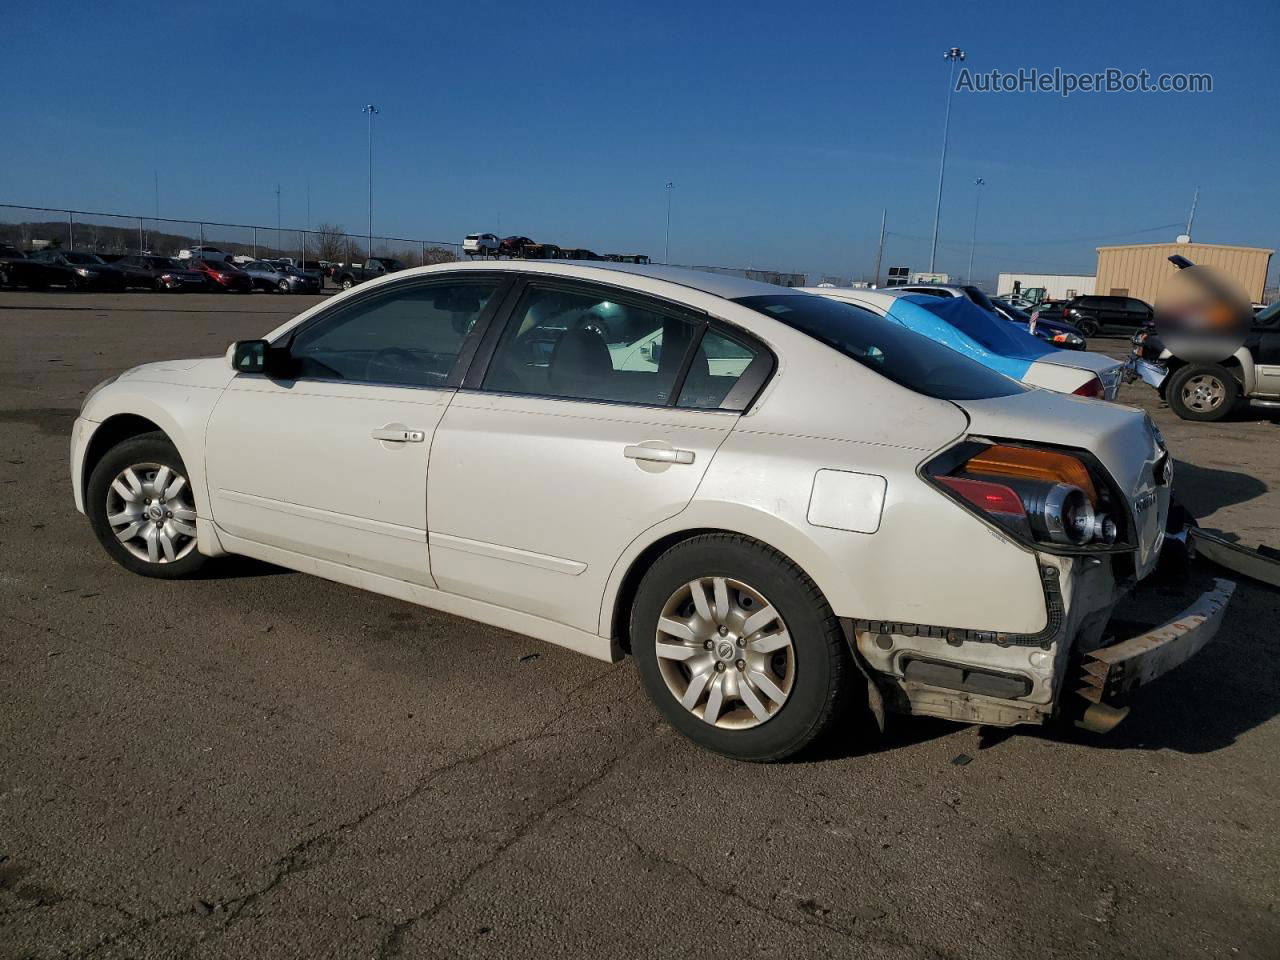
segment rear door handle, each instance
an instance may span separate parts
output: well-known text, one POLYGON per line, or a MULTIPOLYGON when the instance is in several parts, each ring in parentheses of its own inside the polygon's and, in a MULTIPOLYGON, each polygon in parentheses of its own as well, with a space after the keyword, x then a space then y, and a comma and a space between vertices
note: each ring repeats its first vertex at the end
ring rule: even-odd
POLYGON ((425 442, 425 431, 409 429, 401 427, 384 427, 375 429, 371 433, 372 438, 380 441, 401 442, 425 442))
POLYGON ((630 459, 666 463, 690 464, 694 462, 695 456, 694 452, 689 450, 654 447, 639 445, 629 445, 624 448, 624 456, 630 459))

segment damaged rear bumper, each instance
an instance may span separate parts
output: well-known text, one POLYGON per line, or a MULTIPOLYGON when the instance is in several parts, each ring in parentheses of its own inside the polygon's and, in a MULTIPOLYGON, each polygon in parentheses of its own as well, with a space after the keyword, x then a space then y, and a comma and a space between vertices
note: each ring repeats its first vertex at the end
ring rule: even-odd
POLYGON ((1085 653, 1082 662, 1082 683, 1075 692, 1091 704, 1101 705, 1159 677, 1185 662, 1201 650, 1217 633, 1236 585, 1231 581, 1216 578, 1215 585, 1173 619, 1139 636, 1085 653))

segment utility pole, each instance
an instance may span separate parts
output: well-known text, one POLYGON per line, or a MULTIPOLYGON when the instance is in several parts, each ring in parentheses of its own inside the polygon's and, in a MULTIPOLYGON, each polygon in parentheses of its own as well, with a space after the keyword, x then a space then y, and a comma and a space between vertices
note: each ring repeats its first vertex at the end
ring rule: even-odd
POLYGON ((1185 232, 1189 241, 1191 236, 1195 213, 1198 204, 1199 188, 1197 184, 1190 211, 1185 232))
POLYGON ((275 191, 277 204, 277 256, 283 251, 281 235, 281 188, 278 183, 275 191))
POLYGON ((366 257, 373 257, 372 236, 372 131, 373 117, 381 111, 371 102, 365 106, 362 111, 368 115, 368 230, 367 239, 368 247, 366 257))
POLYGON ((933 232, 929 267, 930 273, 935 272, 936 262, 936 251, 938 240, 941 202, 943 190, 951 101, 954 88, 955 63, 965 61, 966 53, 958 47, 952 47, 944 53, 944 60, 948 61, 950 66, 944 122, 944 131, 939 173, 933 232))
POLYGON ((981 193, 981 189, 985 183, 984 179, 980 177, 975 180, 975 209, 968 270, 966 277, 966 282, 972 284, 973 282, 973 271, 974 255, 976 244, 976 237, 981 193))
POLYGON ((885 236, 887 213, 887 208, 882 210, 882 219, 880 228, 879 241, 875 263, 873 287, 878 289, 880 277, 885 236))
POLYGON ((665 185, 667 196, 666 227, 664 238, 664 256, 663 260, 664 264, 670 264, 669 251, 669 245, 672 193, 674 186, 674 182, 668 181, 665 185))

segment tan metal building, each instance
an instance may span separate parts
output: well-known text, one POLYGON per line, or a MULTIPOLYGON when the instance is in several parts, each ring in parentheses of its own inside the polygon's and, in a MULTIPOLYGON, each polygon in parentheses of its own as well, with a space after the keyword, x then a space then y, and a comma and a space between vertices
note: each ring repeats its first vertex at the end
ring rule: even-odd
POLYGON ((1096 294, 1135 297, 1154 304, 1160 287, 1178 271, 1167 259, 1174 254, 1182 255, 1196 264, 1209 265, 1237 279, 1253 302, 1262 302, 1271 257, 1275 251, 1269 249, 1201 243, 1173 243, 1097 247, 1096 294))

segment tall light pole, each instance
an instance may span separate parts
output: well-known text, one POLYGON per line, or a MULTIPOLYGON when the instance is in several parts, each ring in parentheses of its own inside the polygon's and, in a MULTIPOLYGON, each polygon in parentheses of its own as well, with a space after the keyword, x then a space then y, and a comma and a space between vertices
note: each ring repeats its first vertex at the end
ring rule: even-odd
POLYGON ((278 183, 275 192, 276 196, 277 214, 277 257, 283 252, 281 235, 282 231, 281 226, 281 188, 278 183))
POLYGON ((950 66, 944 123, 944 132, 937 191, 937 196, 929 268, 930 272, 934 272, 938 239, 941 201, 942 197, 951 102, 954 85, 955 64, 965 60, 965 52, 957 47, 952 47, 944 53, 944 60, 948 61, 950 66))
POLYGON ((974 253, 976 245, 976 236, 980 204, 981 190, 985 183, 984 179, 980 177, 974 181, 975 187, 975 208, 968 271, 966 275, 966 282, 972 284, 973 282, 973 273, 974 253))
POLYGON ((380 112, 376 106, 370 103, 365 106, 362 111, 368 115, 368 233, 367 240, 368 244, 367 257, 373 257, 372 236, 372 129, 373 117, 380 112))
POLYGON ((663 260, 664 264, 669 264, 669 241, 672 198, 672 192, 674 188, 674 182, 668 181, 665 185, 667 196, 666 227, 664 237, 664 256, 663 260))

